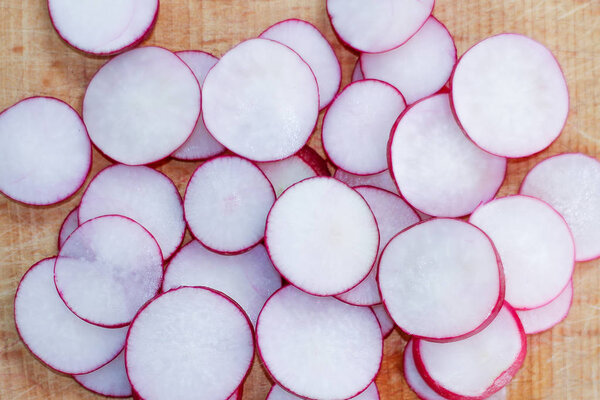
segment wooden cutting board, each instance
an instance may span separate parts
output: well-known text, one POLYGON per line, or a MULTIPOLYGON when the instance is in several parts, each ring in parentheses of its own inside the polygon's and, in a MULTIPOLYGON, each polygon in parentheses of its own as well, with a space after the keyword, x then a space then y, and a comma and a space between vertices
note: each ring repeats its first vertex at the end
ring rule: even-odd
MULTIPOLYGON (((454 35, 459 54, 483 37, 502 32, 516 32, 529 35, 547 45, 556 55, 566 74, 571 96, 570 116, 563 134, 549 149, 534 157, 509 162, 508 174, 500 195, 514 194, 527 171, 539 160, 560 152, 583 152, 600 158, 600 0, 438 0, 434 13, 454 35)), ((0 196, 0 400, 63 400, 100 398, 80 388, 70 377, 57 375, 41 365, 22 345, 15 330, 13 319, 13 297, 19 280, 28 267, 39 259, 56 254, 56 236, 62 220, 81 198, 82 189, 74 197, 58 205, 47 207, 31 207, 16 203, 0 196)), ((600 400, 600 261, 577 264, 574 277, 575 299, 569 318, 551 331, 528 338, 529 351, 525 364, 510 387, 509 400, 600 400)), ((87 57, 71 49, 58 38, 49 21, 45 0, 3 0, 0 4, 0 111, 27 96, 42 95, 60 97, 80 111, 85 88, 91 77, 105 59, 87 57)), ((308 20, 321 29, 334 47, 343 67, 343 84, 348 84, 357 55, 343 47, 332 32, 325 10, 325 0, 162 0, 157 26, 147 44, 163 46, 173 50, 194 49, 208 51, 220 56, 239 41, 256 36, 275 22, 292 17, 308 20)), ((404 341, 396 331, 385 343, 385 358, 377 383, 383 400, 416 399, 403 380, 401 358, 404 341)), ((263 400, 271 386, 258 359, 244 387, 244 400, 263 400)), ((169 161, 158 168, 173 179, 182 192, 197 163, 169 161)), ((109 162, 95 151, 92 177, 109 162)), ((322 152, 318 130, 310 144, 322 152)))

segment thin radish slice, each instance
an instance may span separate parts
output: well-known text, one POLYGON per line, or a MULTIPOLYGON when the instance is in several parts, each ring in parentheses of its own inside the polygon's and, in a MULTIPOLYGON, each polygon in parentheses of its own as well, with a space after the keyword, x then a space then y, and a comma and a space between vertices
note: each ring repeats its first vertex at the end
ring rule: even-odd
POLYGON ((270 257, 278 271, 292 284, 309 293, 323 296, 339 294, 348 290, 355 286, 365 278, 371 269, 377 256, 379 237, 376 221, 367 203, 357 192, 335 179, 322 177, 308 179, 294 185, 285 191, 274 204, 268 216, 265 234, 265 242, 270 257))
POLYGON ((394 86, 402 93, 409 104, 436 93, 449 79, 457 59, 457 51, 452 37, 444 25, 434 17, 430 17, 420 30, 409 40, 401 46, 388 52, 377 54, 362 54, 360 60, 361 68, 366 78, 382 80, 394 86))
POLYGON ((356 63, 354 68, 353 71, 351 81, 353 82, 357 81, 362 80, 364 79, 364 75, 360 64, 360 58, 356 63))
POLYGON ((386 151, 391 129, 394 123, 406 106, 401 93, 389 84, 375 80, 362 80, 348 85, 336 98, 327 111, 323 121, 322 134, 323 147, 329 159, 338 167, 355 174, 364 175, 379 173, 387 169, 386 151))
POLYGON ((372 186, 386 190, 393 193, 398 194, 398 190, 393 179, 390 174, 389 169, 380 173, 371 175, 356 175, 348 172, 341 169, 337 169, 334 174, 334 178, 352 187, 363 186, 372 186))
POLYGON ((316 124, 319 107, 319 93, 315 77, 310 68, 299 55, 285 45, 266 39, 251 39, 238 45, 225 54, 211 70, 207 76, 203 86, 203 117, 207 128, 216 139, 231 151, 254 161, 273 161, 289 157, 302 148, 308 140, 316 124))
POLYGON ((289 19, 280 22, 270 27, 259 36, 260 38, 273 40, 287 46, 296 52, 309 66, 312 70, 316 78, 320 97, 320 109, 325 108, 333 99, 340 87, 341 81, 341 67, 336 55, 329 43, 320 31, 313 25, 307 21, 296 19, 289 19))
POLYGON ((373 381, 380 367, 382 357, 383 343, 382 334, 375 315, 369 308, 352 306, 330 297, 318 297, 307 294, 291 286, 286 286, 278 291, 268 300, 259 317, 257 328, 257 339, 260 356, 271 375, 281 387, 299 396, 322 400, 345 399, 355 396, 366 389, 373 381))
POLYGON ((70 234, 71 235, 79 225, 78 214, 78 207, 75 207, 67 216, 63 222, 59 231, 58 244, 58 249, 60 249, 70 234))
POLYGON ((564 126, 569 109, 569 97, 565 78, 557 61, 551 52, 539 42, 519 34, 501 34, 483 40, 464 53, 457 64, 451 81, 453 106, 459 122, 466 133, 478 146, 491 153, 507 157, 524 157, 538 152, 546 148, 557 138, 564 126))
POLYGON ((60 296, 70 310, 85 321, 98 325, 109 327, 117 327, 129 324, 141 306, 158 292, 163 278, 162 259, 160 249, 151 234, 133 220, 120 216, 103 216, 88 221, 75 230, 61 248, 55 265, 54 278, 60 296))
POLYGON ((388 336, 393 330, 395 325, 393 321, 385 309, 384 304, 379 304, 371 307, 377 318, 384 338, 388 336))
POLYGON ((412 106, 401 116, 391 134, 389 155, 392 172, 401 194, 412 206, 425 213, 433 216, 456 217, 469 214, 480 204, 493 198, 503 181, 506 170, 506 159, 489 154, 478 148, 465 136, 456 123, 450 107, 448 94, 439 94, 420 101, 412 106))
POLYGON ((166 158, 186 141, 194 129, 200 113, 200 90, 198 82, 189 67, 178 57, 168 50, 157 47, 144 47, 124 53, 110 60, 98 71, 91 81, 86 91, 83 106, 83 117, 93 143, 107 156, 123 164, 138 165, 151 163, 166 158))
POLYGON ((502 260, 506 282, 505 300, 518 309, 530 309, 539 307, 550 302, 560 294, 571 279, 575 263, 575 253, 572 235, 563 217, 546 203, 532 197, 515 195, 496 199, 479 207, 470 217, 469 222, 483 230, 493 241, 502 260))
POLYGON ((381 256, 378 276, 382 299, 391 317, 407 334, 442 341, 458 339, 474 334, 485 327, 494 317, 500 308, 504 297, 504 277, 500 260, 490 239, 478 228, 468 223, 451 219, 433 219, 413 226, 394 237, 385 248, 381 256))
POLYGON ((45 205, 57 203, 73 195, 83 184, 88 174, 92 159, 90 142, 85 126, 76 111, 67 104, 58 99, 46 97, 33 97, 21 101, 0 113, 0 192, 17 201, 33 205, 45 205))
POLYGON ((520 194, 533 196, 547 202, 564 217, 573 235, 575 243, 576 261, 585 261, 600 257, 600 162, 594 158, 579 153, 556 155, 541 162, 532 169, 525 178, 520 189, 520 194))
POLYGON ((95 393, 109 397, 128 397, 132 396, 132 389, 127 377, 125 366, 124 352, 121 352, 114 360, 96 371, 87 374, 75 375, 74 379, 85 388, 95 393))
POLYGON ((239 253, 252 247, 262 240, 264 235, 266 217, 276 197, 272 185, 259 168, 249 161, 238 157, 224 156, 210 160, 198 167, 191 178, 186 191, 184 204, 186 220, 193 235, 204 245, 214 251, 222 253, 239 253))
POLYGON ((26 347, 46 365, 60 372, 68 374, 79 374, 88 373, 97 369, 114 359, 123 348, 128 328, 109 329, 92 325, 80 319, 67 308, 57 293, 53 278, 54 258, 47 258, 32 266, 23 277, 16 292, 14 308, 16 328, 26 347))
POLYGON ((435 392, 424 380, 417 369, 414 359, 413 346, 414 340, 410 339, 407 343, 404 349, 403 356, 403 371, 405 379, 410 388, 415 392, 420 399, 425 400, 449 400, 435 392))
POLYGON ((130 327, 125 353, 127 374, 134 389, 140 397, 146 400, 192 399, 221 400, 229 397, 237 390, 250 368, 254 353, 254 342, 251 323, 239 306, 230 299, 220 293, 207 288, 196 288, 186 287, 167 292, 145 306, 136 317, 130 327))
POLYGON ((326 160, 321 157, 314 149, 309 146, 305 146, 301 149, 300 149, 296 155, 313 168, 318 175, 323 176, 331 176, 326 160))
POLYGON ((523 325, 526 334, 533 334, 545 331, 553 327, 564 320, 567 316, 571 307, 573 298, 573 283, 571 281, 558 297, 551 302, 541 307, 530 310, 516 310, 517 314, 523 325))
MULTIPOLYGON (((300 400, 304 399, 293 394, 287 391, 278 385, 274 385, 269 392, 267 396, 266 400, 300 400)), ((379 392, 374 381, 367 389, 360 394, 347 400, 379 400, 379 392)))

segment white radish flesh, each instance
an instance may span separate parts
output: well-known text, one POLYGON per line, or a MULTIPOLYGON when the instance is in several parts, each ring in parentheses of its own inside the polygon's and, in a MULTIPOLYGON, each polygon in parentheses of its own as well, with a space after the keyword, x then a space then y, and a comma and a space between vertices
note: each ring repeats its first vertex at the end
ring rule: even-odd
POLYGON ((418 371, 414 361, 413 345, 414 341, 413 339, 409 340, 404 349, 403 356, 403 371, 405 379, 410 388, 415 392, 420 399, 427 400, 446 400, 448 399, 437 393, 427 384, 418 371))
MULTIPOLYGON (((267 396, 266 400, 302 400, 303 398, 295 395, 287 391, 278 385, 274 385, 269 392, 267 396)), ((379 392, 374 381, 367 389, 360 394, 347 400, 379 400, 379 392)))
POLYGON ((567 316, 571 307, 573 299, 573 283, 570 282, 560 295, 549 303, 539 308, 528 310, 516 310, 517 314, 523 325, 524 330, 526 334, 533 334, 545 331, 551 328, 564 320, 567 316))
POLYGON ((377 318, 384 338, 388 336, 393 330, 395 325, 393 321, 386 310, 384 304, 379 304, 371 307, 377 318))
POLYGON ((364 79, 364 77, 360 63, 360 58, 356 63, 354 68, 353 71, 351 81, 353 82, 364 79))
POLYGON ((380 173, 371 175, 356 175, 348 172, 341 169, 337 169, 334 174, 334 178, 352 187, 363 186, 372 186, 386 190, 393 193, 398 194, 398 190, 393 179, 390 174, 389 169, 380 173))
POLYGON ((79 226, 78 217, 78 206, 69 213, 63 222, 59 231, 58 244, 58 248, 60 249, 70 234, 79 226))
POLYGON ((74 379, 85 388, 95 393, 109 397, 128 397, 132 396, 132 389, 127 377, 125 366, 124 352, 121 352, 114 360, 96 371, 87 374, 75 375, 74 379))

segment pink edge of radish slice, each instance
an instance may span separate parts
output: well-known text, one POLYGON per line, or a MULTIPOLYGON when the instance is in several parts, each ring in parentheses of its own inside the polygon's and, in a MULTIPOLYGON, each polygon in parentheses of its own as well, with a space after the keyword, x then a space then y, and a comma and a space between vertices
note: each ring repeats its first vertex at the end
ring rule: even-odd
POLYGON ((305 162, 320 176, 331 176, 331 173, 328 167, 327 161, 320 156, 313 148, 307 145, 301 149, 295 154, 299 157, 305 162))
POLYGON ((371 175, 356 175, 338 168, 334 174, 334 178, 352 187, 363 186, 372 186, 380 188, 398 195, 398 190, 392 177, 391 177, 389 169, 380 173, 371 175))
MULTIPOLYGON (((266 400, 303 400, 304 398, 295 395, 287 391, 280 386, 276 384, 273 385, 268 394, 266 400)), ((379 400, 379 394, 378 389, 374 381, 363 392, 352 398, 347 400, 379 400)))
POLYGON ((359 81, 364 79, 364 75, 360 64, 360 58, 356 63, 352 73, 351 82, 359 81))
POLYGON ((385 308, 384 304, 378 304, 371 307, 376 316, 382 331, 383 337, 385 338, 390 335, 393 330, 395 326, 394 322, 389 315, 385 308))
POLYGON ((259 354, 269 372, 279 385, 299 396, 325 400, 349 398, 362 392, 373 382, 380 367, 383 354, 383 339, 380 327, 374 314, 370 308, 351 306, 331 297, 318 297, 307 294, 292 286, 286 286, 278 291, 268 300, 259 317, 256 332, 259 354))
POLYGON ((109 397, 121 398, 132 396, 132 389, 127 377, 125 368, 124 351, 122 351, 114 360, 97 370, 91 373, 73 376, 78 383, 86 389, 98 394, 109 397))
POLYGON ((561 294, 549 303, 539 308, 528 310, 515 310, 522 323, 526 334, 536 334, 550 329, 564 320, 567 316, 571 307, 573 299, 573 284, 572 280, 566 287, 561 294))
POLYGON ((25 346, 43 363, 54 370, 68 374, 80 374, 92 372, 113 360, 124 347, 127 328, 109 329, 92 325, 80 319, 67 308, 57 293, 53 280, 53 269, 56 258, 47 258, 33 265, 22 278, 15 295, 14 314, 16 329, 25 346))
POLYGON ((58 242, 58 249, 60 249, 70 234, 79 226, 78 215, 78 207, 76 207, 72 210, 71 210, 63 222, 59 231, 58 242))

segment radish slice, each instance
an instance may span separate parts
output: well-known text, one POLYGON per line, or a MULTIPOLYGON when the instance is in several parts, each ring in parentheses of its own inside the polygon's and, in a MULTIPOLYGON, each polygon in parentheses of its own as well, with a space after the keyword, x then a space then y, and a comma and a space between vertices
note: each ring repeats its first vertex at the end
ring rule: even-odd
POLYGON ((132 389, 127 377, 125 367, 124 352, 121 352, 114 360, 96 371, 86 374, 74 376, 74 379, 85 388, 95 393, 109 397, 128 397, 132 396, 132 389))
POLYGON ((362 306, 371 305, 381 303, 377 278, 379 256, 390 239, 402 230, 419 222, 419 218, 412 208, 398 196, 394 194, 378 188, 367 186, 361 186, 354 189, 366 200, 374 215, 378 226, 380 238, 378 253, 378 257, 373 267, 366 278, 354 288, 347 292, 338 295, 337 298, 350 304, 362 306))
POLYGON ((474 145, 462 132, 456 123, 450 107, 448 94, 440 94, 425 99, 411 106, 398 121, 390 139, 390 163, 393 175, 402 195, 412 206, 425 213, 433 216, 456 217, 469 214, 480 204, 493 198, 503 181, 506 170, 506 159, 488 154, 474 145))
POLYGON ((112 165, 103 170, 91 181, 82 198, 79 208, 79 222, 83 223, 94 218, 105 215, 120 215, 133 219, 149 231, 158 242, 165 259, 169 258, 176 250, 182 242, 185 231, 185 221, 183 217, 183 211, 182 200, 173 182, 165 175, 148 167, 138 166, 112 165))
POLYGON ((400 233, 389 242, 381 256, 379 268, 379 281, 382 299, 389 313, 397 325, 408 334, 435 340, 446 341, 472 335, 485 327, 494 317, 500 308, 504 297, 504 277, 500 260, 490 239, 477 227, 459 220, 447 219, 433 219, 414 226, 400 233))
POLYGON ((418 371, 414 361, 413 347, 414 339, 409 340, 404 349, 403 356, 403 371, 405 379, 410 388, 415 392, 420 399, 427 400, 448 400, 444 397, 435 392, 423 379, 418 371))
POLYGON ((507 157, 524 157, 538 152, 549 146, 559 135, 566 121, 569 108, 569 97, 565 78, 557 61, 549 50, 537 41, 519 34, 500 34, 481 41, 466 52, 461 58, 456 66, 451 83, 453 105, 458 120, 468 136, 481 148, 491 153, 507 157))
POLYGON ((322 135, 323 147, 329 159, 340 168, 355 174, 364 175, 378 173, 387 169, 386 150, 391 128, 406 105, 401 94, 389 84, 374 80, 363 80, 348 85, 336 98, 328 110, 323 120, 322 135))
POLYGON ((88 174, 91 164, 91 144, 84 125, 76 111, 67 104, 58 99, 46 97, 33 97, 21 101, 0 113, 0 192, 14 200, 33 205, 45 205, 57 203, 73 195, 83 184, 88 174))
POLYGON ((365 278, 373 266, 377 253, 379 237, 376 221, 368 205, 358 193, 335 179, 323 177, 318 177, 305 180, 292 186, 282 194, 273 206, 268 216, 265 234, 265 242, 270 257, 278 271, 292 284, 309 293, 323 296, 339 294, 348 290, 355 286, 365 278))
POLYGON ((183 286, 205 286, 219 291, 230 297, 238 303, 248 315, 252 323, 255 324, 259 313, 267 299, 281 286, 281 278, 272 265, 264 246, 258 245, 249 251, 239 255, 227 256, 212 252, 196 241, 192 241, 181 249, 173 258, 166 271, 162 287, 164 292, 183 286))
POLYGON ((257 328, 257 340, 260 354, 265 366, 277 383, 284 388, 299 396, 322 400, 345 399, 354 396, 366 389, 374 380, 381 364, 383 345, 382 334, 375 315, 369 308, 352 306, 330 297, 318 297, 309 295, 291 286, 286 286, 275 293, 266 303, 259 317, 257 328))
POLYGON ((546 202, 558 211, 565 219, 573 235, 575 243, 576 261, 585 261, 600 257, 600 162, 594 158, 578 153, 557 155, 541 162, 530 171, 522 183, 520 194, 533 196, 546 202))
POLYGON ((198 167, 191 178, 186 191, 184 204, 186 220, 193 235, 204 245, 214 251, 224 253, 238 253, 253 247, 263 239, 267 214, 276 198, 273 187, 263 173, 251 162, 238 157, 224 156, 210 160, 198 167))
POLYGON ((445 26, 434 17, 430 17, 420 30, 409 40, 401 46, 388 52, 377 54, 362 54, 360 60, 362 70, 366 78, 382 80, 396 87, 404 96, 407 102, 411 104, 435 93, 444 86, 450 77, 457 58, 457 51, 452 37, 445 26))
POLYGON ((372 186, 386 190, 393 193, 398 194, 398 190, 393 179, 390 174, 389 169, 380 173, 371 175, 356 175, 348 172, 341 169, 337 169, 334 175, 334 178, 352 187, 363 186, 372 186))
POLYGON ((318 175, 323 176, 331 176, 328 166, 327 161, 322 158, 315 150, 308 146, 304 146, 296 155, 303 159, 304 163, 305 162, 313 168, 318 175))
POLYGON ((364 77, 360 63, 360 58, 356 63, 353 71, 351 80, 353 82, 364 79, 364 77))
POLYGON ((79 225, 78 218, 78 207, 75 207, 67 216, 63 222, 59 231, 58 245, 58 249, 60 249, 70 234, 71 235, 79 225))
POLYGON ((146 400, 178 399, 183 400, 201 399, 206 400, 220 400, 228 398, 237 390, 250 368, 254 353, 254 342, 251 325, 245 314, 237 304, 219 292, 206 288, 194 288, 186 287, 167 292, 145 306, 136 317, 130 328, 125 353, 127 373, 133 387, 140 397, 146 400))
POLYGON ((393 330, 395 325, 393 321, 385 309, 384 304, 379 304, 371 307, 377 318, 384 338, 388 336, 393 330))
POLYGON ((160 249, 151 234, 133 220, 120 216, 104 216, 87 221, 74 231, 61 248, 55 265, 54 278, 60 296, 71 311, 87 322, 107 327, 118 327, 129 324, 141 306, 158 292, 163 277, 162 260, 160 249))
POLYGON ((332 25, 336 32, 345 43, 358 51, 376 53, 390 50, 401 45, 417 32, 431 14, 435 0, 394 0, 382 2, 375 0, 327 0, 327 9, 332 25))
POLYGON ((296 52, 307 63, 314 73, 318 86, 320 98, 320 109, 325 108, 333 99, 340 87, 341 81, 341 67, 334 51, 329 43, 319 30, 313 25, 307 21, 296 19, 290 19, 280 22, 270 27, 258 37, 273 40, 287 46, 296 52))
POLYGON ((81 374, 93 371, 108 363, 117 356, 124 346, 127 328, 109 329, 92 325, 80 319, 67 308, 57 293, 53 278, 54 258, 47 258, 32 266, 23 277, 16 292, 14 308, 16 328, 26 347, 46 365, 60 372, 68 374, 81 374))
POLYGON ((165 49, 154 47, 144 47, 127 52, 112 59, 101 68, 92 79, 86 91, 83 106, 83 117, 93 143, 107 156, 121 163, 133 165, 147 164, 158 161, 168 156, 185 142, 192 133, 200 114, 200 90, 198 82, 189 67, 176 55, 165 49))
POLYGON ((571 281, 561 293, 560 295, 551 302, 541 307, 530 310, 516 310, 517 314, 523 325, 526 334, 533 334, 545 331, 551 328, 564 320, 567 316, 571 307, 573 298, 573 285, 571 281))
POLYGON ((490 237, 497 249, 503 264, 506 282, 505 300, 518 309, 530 309, 539 307, 550 302, 560 294, 571 279, 575 262, 574 257, 575 253, 572 236, 564 219, 549 205, 535 198, 517 195, 496 199, 480 207, 471 215, 469 222, 480 228, 490 237))
POLYGON ((203 86, 203 117, 207 128, 216 139, 231 151, 254 161, 273 161, 289 157, 299 150, 308 140, 316 124, 319 107, 319 93, 316 81, 312 71, 299 55, 286 46, 267 39, 251 39, 236 46, 224 55, 207 76, 203 86))
MULTIPOLYGON (((267 396, 266 400, 302 400, 303 398, 295 395, 287 391, 278 385, 274 385, 269 392, 267 396)), ((379 400, 379 392, 374 381, 367 389, 360 394, 347 400, 379 400)))

